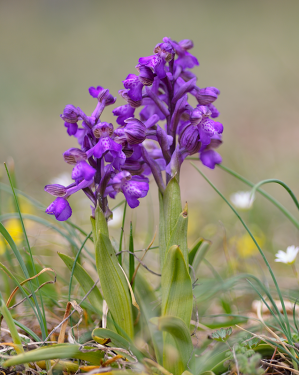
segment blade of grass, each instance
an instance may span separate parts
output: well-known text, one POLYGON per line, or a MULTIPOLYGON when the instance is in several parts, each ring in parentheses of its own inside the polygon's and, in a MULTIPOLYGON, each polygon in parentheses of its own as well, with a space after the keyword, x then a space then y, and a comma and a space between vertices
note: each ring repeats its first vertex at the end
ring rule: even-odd
MULTIPOLYGON (((29 273, 23 259, 12 238, 5 228, 1 222, 0 223, 0 232, 4 237, 10 246, 16 257, 26 278, 30 278, 29 273)), ((14 276, 5 266, 0 263, 0 267, 4 269, 4 270, 16 283, 23 292, 24 296, 28 296, 18 281, 14 276)), ((35 314, 40 325, 42 324, 41 317, 38 313, 33 304, 29 298, 27 298, 35 314)), ((34 290, 32 286, 31 291, 34 290)))
MULTIPOLYGON (((252 239, 259 251, 268 269, 278 294, 282 307, 286 326, 287 330, 286 329, 286 334, 289 344, 293 345, 293 342, 290 327, 284 302, 281 292, 274 274, 268 261, 259 245, 246 224, 238 213, 225 197, 223 195, 207 177, 192 163, 193 166, 202 176, 209 184, 218 194, 228 205, 232 210, 238 218, 252 239)), ((293 363, 295 369, 298 369, 297 363, 293 363)), ((295 355, 295 353, 292 354, 295 355)))
POLYGON ((22 329, 24 331, 29 335, 37 342, 41 341, 40 340, 40 339, 32 330, 21 323, 15 320, 14 321, 15 325, 22 329))
POLYGON ((127 205, 127 201, 125 201, 124 209, 123 214, 122 224, 120 236, 119 247, 119 251, 118 260, 121 266, 122 264, 122 246, 123 238, 124 228, 126 213, 127 205))
MULTIPOLYGON (((12 190, 15 203, 19 216, 23 232, 25 237, 25 241, 27 245, 28 251, 30 256, 31 264, 34 274, 35 275, 37 274, 35 265, 32 253, 27 234, 24 224, 18 200, 16 195, 14 189, 9 171, 5 162, 4 164, 6 171, 11 187, 12 190)), ((37 311, 40 316, 40 319, 42 323, 40 327, 42 332, 43 337, 46 337, 47 324, 46 321, 44 306, 41 292, 39 291, 40 300, 42 309, 42 312, 41 312, 37 299, 31 280, 30 283, 30 287, 36 307, 37 311)), ((37 278, 36 282, 37 281, 38 286, 39 286, 39 282, 37 278)))
POLYGON ((270 183, 276 183, 284 187, 284 189, 288 192, 295 204, 298 210, 299 208, 299 203, 295 195, 292 190, 288 187, 289 186, 282 181, 277 179, 268 179, 266 180, 261 181, 255 185, 254 186, 252 190, 252 196, 253 196, 258 188, 263 185, 270 183))
MULTIPOLYGON (((299 221, 281 204, 274 198, 263 190, 259 188, 255 189, 262 195, 266 198, 280 210, 296 227, 298 230, 299 228, 299 221)), ((251 187, 255 187, 255 184, 251 182, 236 172, 235 172, 229 168, 221 164, 218 164, 217 167, 227 172, 247 185, 251 187)), ((189 157, 186 159, 190 160, 194 160, 198 161, 200 159, 193 157, 189 157)))
MULTIPOLYGON (((298 230, 299 228, 299 221, 281 204, 269 194, 264 191, 264 190, 257 188, 256 190, 262 195, 266 198, 280 210, 296 227, 298 230)), ((247 185, 251 187, 255 187, 255 184, 251 182, 239 174, 233 171, 227 167, 219 164, 218 167, 223 170, 227 172, 241 181, 247 185)))

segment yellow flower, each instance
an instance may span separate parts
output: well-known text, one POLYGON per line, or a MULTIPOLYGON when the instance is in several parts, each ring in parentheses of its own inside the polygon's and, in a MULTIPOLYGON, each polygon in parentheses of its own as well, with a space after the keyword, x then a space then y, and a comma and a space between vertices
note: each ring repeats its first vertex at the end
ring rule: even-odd
MULTIPOLYGON (((21 244, 23 239, 23 233, 20 221, 17 219, 10 219, 6 221, 5 221, 4 225, 6 229, 7 230, 17 246, 21 244)), ((5 252, 5 248, 8 244, 6 240, 5 240, 3 236, 1 236, 0 245, 0 254, 2 254, 5 252)))
MULTIPOLYGON (((252 239, 248 233, 247 233, 240 237, 233 237, 231 240, 235 245, 238 253, 240 257, 245 258, 247 258, 255 255, 259 252, 255 244, 252 239)), ((253 233, 254 236, 259 246, 263 246, 263 245, 265 241, 263 233, 258 233, 260 234, 253 233)))

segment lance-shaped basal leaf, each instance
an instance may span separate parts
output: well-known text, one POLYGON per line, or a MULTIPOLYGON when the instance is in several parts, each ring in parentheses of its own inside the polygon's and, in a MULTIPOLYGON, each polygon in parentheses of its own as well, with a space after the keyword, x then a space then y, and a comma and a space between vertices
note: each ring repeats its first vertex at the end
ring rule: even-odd
MULTIPOLYGON (((94 285, 94 281, 87 272, 81 265, 77 263, 74 270, 74 275, 77 280, 85 293, 88 293, 94 285)), ((88 296, 88 298, 91 304, 100 315, 102 312, 103 299, 101 293, 96 285, 92 290, 88 296)), ((71 272, 72 270, 74 260, 70 257, 62 253, 57 253, 71 272)))
MULTIPOLYGON (((165 222, 165 242, 167 246, 167 242, 168 243, 179 216, 182 211, 181 202, 180 187, 177 180, 174 176, 169 182, 167 186, 163 195, 164 220, 165 222)), ((163 254, 161 254, 161 257, 164 262, 160 264, 162 268, 165 261, 166 256, 165 252, 167 252, 167 247, 166 247, 163 254)))
POLYGON ((178 245, 183 255, 186 265, 189 266, 188 250, 187 241, 188 218, 188 207, 187 202, 186 204, 183 211, 179 214, 176 224, 173 228, 171 235, 167 244, 167 249, 171 248, 171 246, 176 245, 178 245))
POLYGON ((211 335, 211 338, 216 341, 222 342, 226 342, 229 337, 231 336, 232 332, 232 328, 230 327, 228 328, 222 328, 213 332, 211 335))
POLYGON ((92 219, 93 230, 98 232, 94 233, 95 245, 96 265, 99 276, 104 299, 105 299, 114 321, 118 333, 122 335, 125 333, 129 338, 133 338, 133 328, 132 305, 127 281, 120 267, 113 247, 109 238, 106 234, 108 231, 106 222, 100 218, 104 216, 102 212, 96 212, 96 220, 92 219))
POLYGON ((193 346, 189 330, 183 320, 177 317, 173 316, 166 316, 164 317, 151 319, 152 324, 157 324, 158 329, 171 335, 174 343, 175 347, 165 347, 163 357, 163 364, 166 369, 171 372, 175 375, 180 375, 184 371, 188 369, 188 365, 192 366, 193 356, 193 346))
POLYGON ((140 322, 142 327, 147 326, 151 336, 156 358, 157 362, 161 365, 163 364, 163 341, 162 332, 159 331, 155 325, 149 324, 149 320, 154 317, 161 315, 160 311, 161 307, 159 304, 157 307, 157 302, 158 298, 154 291, 152 287, 144 276, 139 272, 138 272, 136 276, 136 284, 135 289, 136 297, 140 306, 141 310, 141 318, 140 322), (156 308, 153 307, 156 306, 156 308))
MULTIPOLYGON (((118 348, 128 350, 126 351, 131 352, 140 362, 144 357, 144 355, 137 349, 129 338, 127 339, 121 336, 117 333, 108 329, 102 328, 97 328, 93 330, 92 335, 93 340, 103 345, 105 344, 106 345, 118 348)), ((123 356, 128 358, 132 361, 132 356, 129 357, 128 354, 124 353, 125 352, 120 352, 123 356)))
POLYGON ((104 356, 104 352, 100 351, 91 351, 95 349, 92 347, 83 347, 79 345, 65 343, 42 347, 13 357, 4 362, 3 366, 8 367, 31 362, 35 362, 45 360, 74 358, 83 360, 94 364, 95 365, 101 365, 101 360, 104 356), (87 352, 83 352, 86 350, 87 352))
POLYGON ((170 248, 162 271, 161 285, 162 297, 162 316, 166 316, 169 315, 181 318, 185 323, 188 328, 189 328, 193 305, 192 283, 189 272, 182 253, 179 247, 175 245, 170 248))
MULTIPOLYGON (((211 242, 204 240, 200 245, 197 250, 195 254, 193 252, 194 257, 192 263, 188 263, 192 265, 194 272, 196 272, 200 264, 205 257, 205 256, 211 245, 211 242)), ((191 251, 189 254, 189 258, 190 260, 190 255, 191 251)))

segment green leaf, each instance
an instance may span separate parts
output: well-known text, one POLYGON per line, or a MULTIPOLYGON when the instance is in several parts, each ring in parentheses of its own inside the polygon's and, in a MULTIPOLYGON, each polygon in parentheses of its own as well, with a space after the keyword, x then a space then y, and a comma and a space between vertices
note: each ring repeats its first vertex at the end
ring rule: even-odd
MULTIPOLYGON (((80 264, 76 263, 74 271, 74 275, 77 280, 81 286, 84 292, 87 293, 93 286, 95 282, 88 273, 80 264)), ((88 298, 90 302, 97 311, 101 314, 102 312, 103 299, 101 293, 96 285, 89 295, 88 298)), ((74 261, 71 257, 62 253, 58 253, 59 256, 63 261, 70 271, 71 271, 73 267, 74 261)))
POLYGON ((192 265, 193 263, 194 258, 201 244, 203 243, 204 239, 201 237, 199 237, 192 246, 190 251, 189 252, 188 256, 189 260, 189 264, 192 265))
POLYGON ((160 306, 158 306, 154 309, 153 307, 156 305, 158 297, 152 287, 142 273, 138 272, 136 276, 135 294, 141 309, 141 319, 143 324, 147 325, 151 336, 156 358, 157 362, 161 365, 163 364, 163 340, 162 333, 158 330, 156 326, 150 325, 149 324, 150 319, 160 315, 160 306))
POLYGON ((0 232, 3 236, 10 246, 18 261, 21 267, 25 277, 28 278, 30 277, 27 268, 23 259, 14 241, 2 223, 0 221, 0 232))
POLYGON ((181 318, 189 328, 193 305, 192 283, 182 252, 178 246, 172 246, 169 250, 167 256, 162 272, 161 284, 162 288, 162 316, 170 315, 181 318))
MULTIPOLYGON (((65 343, 66 344, 57 344, 49 346, 42 347, 13 357, 4 362, 3 366, 8 367, 30 362, 34 362, 44 360, 57 359, 74 358, 84 360, 92 363, 95 365, 101 365, 101 360, 105 353, 99 350, 95 352, 87 352, 85 353, 80 350, 82 346, 78 345, 65 343)), ((90 347, 82 347, 86 350, 95 348, 90 347)))
POLYGON ((199 266, 199 265, 205 257, 205 256, 211 245, 211 242, 204 240, 200 245, 194 257, 192 264, 192 266, 194 270, 194 272, 196 272, 199 266))
POLYGON ((179 215, 175 226, 174 226, 166 248, 168 249, 172 246, 175 245, 179 246, 180 249, 183 255, 185 262, 187 266, 189 265, 188 252, 187 240, 188 218, 188 209, 187 202, 184 208, 184 209, 179 215))
POLYGON ((216 331, 211 334, 211 338, 216 341, 221 342, 226 342, 231 335, 232 333, 232 328, 230 327, 228 328, 222 328, 216 331))
MULTIPOLYGON (((140 362, 144 357, 144 355, 137 349, 129 338, 126 339, 117 333, 108 329, 102 328, 97 328, 93 330, 92 335, 93 340, 103 345, 109 345, 110 340, 111 342, 113 347, 122 348, 133 353, 134 357, 135 355, 140 362)), ((129 356, 122 352, 120 353, 126 357, 128 357, 129 356)))
MULTIPOLYGON (((166 244, 168 243, 179 216, 182 211, 181 202, 180 187, 177 180, 174 176, 168 183, 163 196, 164 217, 165 223, 165 238, 166 244)), ((164 259, 165 261, 166 254, 164 254, 164 259)), ((164 263, 160 264, 163 268, 164 263)), ((167 247, 165 251, 168 251, 167 247)))
POLYGON ((106 235, 99 231, 99 233, 94 235, 95 240, 97 238, 95 242, 96 264, 100 280, 104 298, 106 301, 114 321, 119 333, 122 334, 122 329, 131 339, 133 336, 133 324, 131 299, 128 287, 127 281, 120 267, 110 240, 106 235))
POLYGON ((0 312, 2 315, 7 325, 14 343, 15 345, 15 349, 18 354, 24 353, 24 351, 20 337, 18 333, 13 319, 3 299, 1 292, 0 293, 0 312))
POLYGON ((165 347, 163 355, 163 364, 166 369, 171 372, 175 375, 179 375, 188 368, 187 366, 188 362, 191 362, 193 350, 193 346, 189 330, 183 320, 177 317, 173 316, 166 316, 164 317, 151 319, 151 322, 158 325, 158 328, 162 331, 169 333, 172 337, 177 351, 177 355, 175 356, 170 352, 174 349, 165 347), (174 359, 177 358, 177 361, 174 359))

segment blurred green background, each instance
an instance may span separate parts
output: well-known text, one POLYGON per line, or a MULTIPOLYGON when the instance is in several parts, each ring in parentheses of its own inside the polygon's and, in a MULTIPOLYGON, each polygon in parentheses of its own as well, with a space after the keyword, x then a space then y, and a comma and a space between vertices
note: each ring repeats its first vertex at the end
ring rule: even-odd
MULTIPOLYGON (((8 161, 11 156, 15 163, 18 187, 48 205, 52 198, 43 191, 44 185, 63 172, 71 173, 71 166, 65 164, 61 155, 65 150, 76 145, 75 139, 68 136, 59 116, 67 103, 79 106, 87 113, 92 113, 96 102, 88 95, 88 86, 102 85, 118 97, 115 107, 125 103, 116 92, 123 87, 121 81, 130 73, 135 73, 135 66, 140 56, 150 55, 154 47, 165 35, 177 40, 189 38, 194 41, 193 53, 201 63, 194 70, 200 87, 215 86, 220 89, 221 95, 215 104, 221 113, 219 120, 224 124, 224 142, 219 151, 223 158, 223 164, 239 172, 254 182, 267 178, 278 178, 284 180, 298 196, 299 190, 298 160, 299 156, 298 138, 299 134, 298 120, 299 48, 298 38, 299 26, 299 0, 275 0, 187 0, 175 1, 153 0, 149 1, 41 0, 1 0, 0 5, 0 36, 1 65, 0 80, 0 161, 8 161)), ((225 232, 229 238, 245 234, 230 210, 186 160, 182 174, 182 198, 190 204, 190 242, 200 235, 210 238, 216 237, 216 243, 223 243, 225 232)), ((265 250, 273 252, 292 244, 299 245, 297 232, 281 213, 259 196, 252 210, 244 216, 266 239, 265 250)), ((133 218, 137 234, 146 242, 153 234, 157 212, 156 188, 153 183, 148 197, 142 201, 140 210, 128 211, 129 218, 133 218), (146 210, 149 214, 148 219, 137 221, 137 216, 142 217, 146 210)), ((237 190, 248 190, 245 186, 218 168, 211 171, 197 163, 227 197, 237 190)), ((81 192, 69 200, 77 213, 72 220, 88 225, 89 205, 81 192)), ((268 186, 264 188, 281 201, 296 215, 293 204, 285 191, 279 186, 268 186)), ((108 107, 101 118, 105 121, 116 122, 108 107)))

